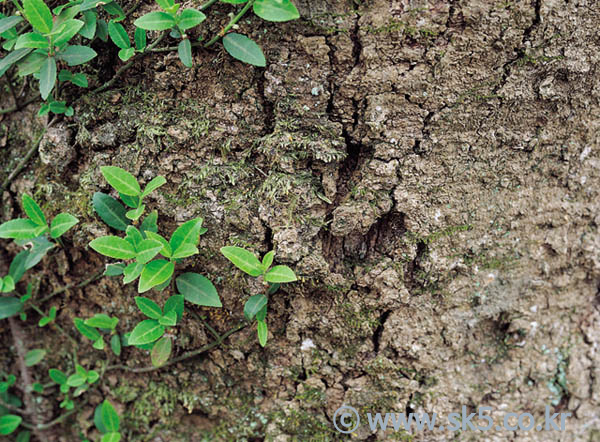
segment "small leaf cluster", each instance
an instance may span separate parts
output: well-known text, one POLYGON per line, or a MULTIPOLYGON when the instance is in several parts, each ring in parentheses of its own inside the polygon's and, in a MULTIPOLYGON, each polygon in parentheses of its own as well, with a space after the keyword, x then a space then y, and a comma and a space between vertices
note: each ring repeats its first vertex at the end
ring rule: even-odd
MULTIPOLYGON (((10 265, 8 274, 0 278, 0 293, 9 293, 14 291, 17 284, 27 270, 32 268, 40 262, 47 252, 56 246, 56 242, 69 230, 79 222, 77 218, 67 213, 61 213, 55 216, 49 224, 46 217, 34 199, 26 194, 22 194, 22 207, 27 217, 10 220, 0 225, 0 238, 14 239, 17 244, 28 248, 18 253, 13 259, 10 265)), ((0 297, 0 320, 18 314, 22 309, 24 304, 31 296, 31 287, 28 287, 28 293, 20 298, 9 296, 0 297)), ((55 318, 55 311, 49 321, 55 318)))
POLYGON ((94 414, 94 423, 97 429, 102 435, 100 442, 119 442, 121 438, 121 435, 119 431, 120 425, 120 419, 114 407, 108 400, 105 400, 96 407, 94 414))
MULTIPOLYGON (((5 407, 0 402, 0 435, 8 435, 14 433, 20 425, 22 421, 21 417, 15 414, 11 414, 9 409, 5 407)), ((20 399, 16 396, 10 393, 9 394, 9 389, 15 385, 16 380, 16 376, 11 374, 7 375, 3 374, 4 381, 0 382, 0 399, 4 403, 19 408, 23 405, 20 399)), ((29 432, 25 431, 21 431, 17 437, 23 437, 29 432)))
POLYGON ((93 341, 93 346, 95 349, 102 350, 105 348, 105 342, 103 333, 107 333, 111 336, 110 341, 110 348, 117 357, 121 354, 121 338, 116 332, 116 327, 119 321, 119 319, 115 317, 111 317, 105 314, 100 313, 95 315, 92 317, 85 320, 78 318, 74 318, 74 325, 81 335, 93 341))
POLYGON ((98 381, 100 374, 94 370, 87 370, 82 366, 78 364, 75 364, 75 372, 70 375, 68 375, 58 369, 54 368, 49 369, 48 373, 52 381, 58 385, 61 393, 65 396, 63 401, 60 404, 60 408, 64 408, 71 411, 74 407, 74 403, 72 399, 79 396, 89 389, 91 385, 98 381), (70 388, 75 388, 74 392, 70 396, 70 388))
POLYGON ((259 294, 251 296, 246 302, 244 308, 244 316, 250 321, 256 318, 257 322, 257 333, 260 345, 264 347, 267 343, 268 331, 266 319, 267 311, 268 297, 276 292, 279 288, 281 283, 286 283, 298 280, 295 274, 288 266, 283 265, 279 265, 271 267, 275 256, 275 251, 270 251, 264 255, 262 261, 257 258, 253 253, 242 248, 234 246, 221 247, 221 253, 238 268, 249 275, 255 277, 262 277, 267 284, 268 287, 265 294, 259 294))

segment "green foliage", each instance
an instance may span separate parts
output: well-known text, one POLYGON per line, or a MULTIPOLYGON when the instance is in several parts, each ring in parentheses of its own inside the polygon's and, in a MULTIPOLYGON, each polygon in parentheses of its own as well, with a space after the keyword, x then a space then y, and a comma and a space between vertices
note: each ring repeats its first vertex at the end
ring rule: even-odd
MULTIPOLYGON (((37 115, 45 115, 50 112, 72 116, 75 110, 59 97, 65 88, 57 88, 58 83, 69 83, 84 88, 88 88, 88 78, 82 73, 58 68, 86 65, 98 55, 90 46, 96 38, 105 42, 109 40, 118 48, 118 56, 125 63, 137 54, 147 53, 163 39, 162 35, 148 45, 146 31, 163 31, 178 42, 176 49, 182 64, 187 67, 193 67, 192 47, 199 45, 210 46, 222 38, 224 49, 233 57, 243 62, 262 67, 266 66, 266 59, 259 45, 248 37, 229 30, 237 28, 237 23, 251 8, 255 15, 269 22, 282 22, 299 19, 298 10, 290 0, 224 0, 220 1, 240 8, 223 29, 205 44, 201 38, 193 44, 188 33, 208 19, 204 11, 214 2, 207 3, 199 9, 189 8, 181 9, 181 4, 170 0, 156 0, 161 10, 148 13, 134 21, 133 45, 126 28, 120 22, 126 17, 123 9, 114 1, 105 3, 95 0, 71 0, 58 6, 51 10, 43 0, 13 0, 16 10, 9 16, 0 13, 0 36, 3 40, 2 47, 9 54, 0 60, 0 78, 14 66, 19 77, 34 77, 38 82, 38 90, 43 102, 37 115), (102 9, 110 18, 108 22, 101 18, 102 9), (23 16, 30 27, 22 26, 23 16)), ((139 216, 144 209, 132 212, 131 217, 139 216)), ((123 195, 134 196, 123 182, 127 188, 123 195)))
POLYGON ((94 423, 99 432, 102 434, 101 442, 119 442, 121 437, 119 432, 120 424, 120 419, 114 407, 106 398, 95 410, 94 417, 94 423))
POLYGON ((244 307, 244 314, 247 319, 251 320, 256 317, 257 321, 257 332, 260 345, 264 347, 266 345, 268 333, 266 319, 268 297, 276 292, 282 283, 292 282, 297 280, 295 273, 288 266, 280 265, 271 267, 276 253, 272 251, 267 252, 261 261, 251 252, 239 247, 232 246, 221 247, 221 253, 228 259, 238 268, 249 275, 255 277, 262 277, 266 283, 272 283, 268 287, 264 295, 261 294, 252 296, 248 299, 244 307))

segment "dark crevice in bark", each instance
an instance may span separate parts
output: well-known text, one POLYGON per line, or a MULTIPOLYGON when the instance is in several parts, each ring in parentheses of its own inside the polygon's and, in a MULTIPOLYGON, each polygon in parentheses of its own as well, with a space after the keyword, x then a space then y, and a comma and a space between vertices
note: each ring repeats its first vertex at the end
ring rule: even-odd
POLYGON ((373 335, 373 342, 374 350, 376 354, 379 352, 380 345, 380 341, 385 325, 385 323, 391 313, 391 310, 387 310, 380 316, 379 320, 379 324, 376 329, 373 335))
POLYGON ((264 117, 264 129, 262 133, 263 136, 273 133, 275 124, 275 118, 274 107, 273 103, 266 98, 265 93, 265 71, 263 70, 258 77, 257 84, 257 90, 261 99, 261 103, 263 107, 264 117))
POLYGON ((428 252, 428 247, 426 243, 422 240, 417 243, 417 249, 415 258, 409 263, 407 269, 405 277, 405 281, 407 289, 411 292, 418 287, 418 280, 416 274, 420 267, 421 260, 425 257, 428 252))

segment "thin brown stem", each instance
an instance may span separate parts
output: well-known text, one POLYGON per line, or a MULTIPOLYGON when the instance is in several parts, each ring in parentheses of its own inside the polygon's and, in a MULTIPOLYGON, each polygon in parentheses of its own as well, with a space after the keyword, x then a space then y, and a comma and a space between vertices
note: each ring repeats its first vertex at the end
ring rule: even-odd
POLYGON ((235 333, 245 328, 248 324, 246 323, 242 323, 220 336, 220 338, 198 349, 184 354, 170 360, 166 363, 158 367, 150 366, 152 367, 130 367, 123 365, 116 365, 107 367, 106 371, 113 370, 121 370, 138 373, 152 372, 199 355, 208 351, 222 344, 225 339, 235 333))

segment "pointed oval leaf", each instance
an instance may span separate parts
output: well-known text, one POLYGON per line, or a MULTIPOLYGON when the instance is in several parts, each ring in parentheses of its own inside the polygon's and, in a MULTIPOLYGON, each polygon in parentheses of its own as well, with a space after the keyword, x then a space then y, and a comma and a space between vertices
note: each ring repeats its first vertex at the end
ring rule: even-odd
POLYGON ((202 218, 196 218, 186 222, 178 227, 172 235, 169 243, 174 254, 182 244, 187 243, 196 246, 198 243, 203 220, 202 218))
POLYGON ((29 351, 28 351, 25 356, 25 364, 27 367, 31 367, 39 363, 44 358, 46 354, 46 350, 42 349, 34 349, 29 351))
POLYGON ((100 442, 120 442, 121 438, 121 434, 118 432, 109 432, 111 433, 106 433, 102 435, 100 442))
POLYGON ((185 273, 176 279, 176 285, 180 293, 184 296, 185 300, 191 303, 204 306, 217 307, 221 307, 222 305, 216 289, 210 280, 202 275, 189 272, 191 273, 185 273))
POLYGON ((142 345, 151 343, 159 339, 164 334, 165 328, 156 321, 157 320, 149 319, 141 322, 137 325, 128 337, 128 345, 142 345))
POLYGON ((142 51, 146 48, 147 42, 147 37, 146 32, 145 30, 140 28, 136 28, 134 36, 135 47, 138 51, 142 51))
POLYGON ((105 276, 118 276, 122 275, 126 266, 122 263, 117 263, 119 264, 109 264, 107 265, 103 274, 105 276))
POLYGON ((31 48, 24 48, 20 49, 11 51, 8 55, 0 60, 0 77, 3 76, 6 71, 15 63, 21 59, 27 56, 32 50, 31 48))
POLYGON ((74 66, 82 64, 87 62, 96 57, 97 53, 91 48, 87 46, 75 45, 69 45, 62 51, 58 55, 58 57, 66 62, 70 66, 74 66))
POLYGON ((52 238, 57 238, 61 236, 79 222, 77 218, 72 215, 68 213, 60 213, 52 220, 50 228, 50 233, 52 238))
POLYGON ((139 277, 144 267, 142 263, 136 262, 128 264, 123 271, 124 276, 123 281, 124 284, 128 284, 133 281, 139 277))
POLYGON ((16 41, 15 45, 15 49, 28 48, 38 48, 45 49, 49 47, 49 44, 47 38, 36 32, 21 34, 16 41))
POLYGON ((79 34, 86 38, 92 41, 96 34, 97 24, 97 16, 96 12, 89 10, 83 11, 80 7, 80 12, 82 12, 84 19, 84 26, 80 29, 79 34))
POLYGON ((146 235, 148 239, 156 240, 156 241, 160 242, 163 246, 163 247, 160 252, 164 257, 170 258, 172 254, 172 249, 169 243, 167 240, 157 233, 153 231, 147 230, 145 230, 146 235))
POLYGON ((193 244, 185 243, 181 245, 180 245, 178 249, 173 253, 172 258, 175 259, 179 259, 191 256, 199 253, 199 251, 197 247, 192 245, 193 244))
POLYGON ((71 19, 65 21, 63 30, 55 38, 53 42, 54 45, 59 47, 66 43, 74 37, 81 29, 85 24, 83 21, 75 19, 71 19))
POLYGON ((119 23, 113 21, 108 22, 108 32, 111 39, 115 45, 121 49, 126 49, 131 47, 130 39, 124 27, 119 23))
POLYGON ((157 176, 148 183, 145 188, 142 194, 142 198, 146 196, 166 183, 166 179, 162 176, 157 176))
POLYGON ((116 334, 111 337, 110 344, 111 349, 116 356, 120 356, 121 352, 121 340, 120 335, 116 334))
POLYGON ((298 19, 300 16, 298 11, 294 4, 289 0, 257 0, 253 5, 253 10, 255 14, 265 20, 273 22, 283 22, 298 19))
POLYGON ((89 318, 84 321, 84 324, 91 327, 95 327, 103 329, 113 330, 119 322, 119 319, 115 317, 111 317, 105 314, 96 314, 91 318, 89 318))
POLYGON ((23 194, 22 199, 23 208, 28 217, 35 223, 39 225, 46 225, 47 222, 44 214, 38 204, 27 194, 23 194))
POLYGON ((185 9, 178 15, 178 25, 180 29, 184 31, 197 25, 201 23, 206 19, 206 15, 198 10, 192 9, 185 9))
POLYGON ((251 39, 243 35, 235 33, 231 33, 223 37, 223 45, 227 52, 233 57, 245 63, 260 67, 266 67, 266 59, 260 47, 251 39))
POLYGON ((37 233, 40 226, 29 219, 14 219, 6 222, 0 225, 0 238, 21 239, 31 239, 39 235, 37 233))
POLYGON ((101 416, 102 422, 104 426, 107 430, 107 432, 116 432, 119 430, 119 426, 120 422, 119 417, 115 409, 112 405, 108 400, 104 400, 102 404, 101 412, 101 416))
POLYGON ((56 383, 60 385, 64 384, 67 380, 67 376, 60 370, 56 369, 49 369, 48 373, 49 373, 50 378, 56 383))
POLYGON ((145 264, 151 260, 162 250, 163 246, 160 242, 152 239, 145 239, 140 242, 137 247, 137 254, 136 259, 138 263, 145 264))
POLYGON ((51 32, 53 25, 52 15, 50 10, 43 0, 23 0, 23 7, 25 12, 25 16, 32 26, 35 29, 44 34, 51 32))
POLYGON ((53 89, 55 85, 57 75, 56 66, 56 62, 54 57, 48 57, 46 61, 42 65, 40 72, 40 93, 43 100, 46 100, 53 89))
POLYGON ((275 255, 275 251, 269 251, 269 252, 265 254, 262 260, 264 271, 268 270, 270 266, 271 266, 275 255))
POLYGON ((154 344, 151 354, 151 358, 153 366, 159 367, 165 364, 168 360, 170 356, 172 347, 172 343, 170 338, 166 337, 163 337, 154 344))
POLYGON ((266 345, 268 336, 268 330, 267 325, 265 321, 258 321, 257 324, 257 332, 260 345, 263 347, 266 345))
POLYGON ((106 224, 115 229, 125 231, 127 226, 132 222, 125 217, 127 209, 112 196, 99 192, 94 193, 92 202, 95 211, 106 224))
POLYGON ((156 210, 146 216, 142 222, 140 226, 140 230, 144 236, 145 232, 149 231, 154 233, 158 232, 157 219, 158 215, 156 210))
POLYGON ((164 260, 155 260, 145 265, 140 277, 138 287, 138 292, 142 293, 149 290, 153 287, 157 286, 168 280, 174 272, 174 263, 164 260))
POLYGON ((19 23, 23 20, 22 17, 16 16, 8 16, 10 17, 5 17, 1 19, 0 20, 0 33, 3 33, 13 28, 19 23))
POLYGON ((164 12, 159 11, 155 11, 147 14, 137 19, 134 23, 135 26, 146 30, 165 30, 169 29, 175 25, 175 21, 172 16, 164 12))
POLYGON ((246 302, 244 308, 244 314, 247 319, 251 321, 257 313, 263 309, 263 307, 267 305, 268 299, 265 295, 259 294, 250 297, 246 302))
POLYGON ((12 297, 0 297, 0 319, 4 319, 15 315, 21 311, 23 305, 18 298, 12 297))
POLYGON ((274 267, 266 273, 264 277, 265 281, 273 283, 283 283, 297 281, 297 278, 294 272, 288 267, 283 265, 279 265, 274 267))
POLYGON ((177 316, 177 321, 181 320, 183 315, 184 309, 184 295, 174 295, 169 297, 164 306, 164 312, 167 313, 171 311, 175 311, 177 316))
POLYGON ((135 258, 136 253, 132 245, 128 241, 116 236, 106 236, 95 239, 88 244, 92 249, 103 255, 117 259, 128 259, 135 258))
POLYGON ((178 49, 178 55, 183 65, 189 68, 193 67, 193 60, 191 52, 191 44, 188 38, 186 38, 179 42, 178 49))
POLYGON ((83 336, 93 341, 96 341, 101 338, 101 334, 94 328, 86 325, 82 319, 78 318, 74 318, 73 321, 76 328, 83 336))
POLYGON ((135 301, 138 307, 142 313, 151 319, 156 319, 156 320, 160 319, 163 315, 161 308, 153 301, 147 298, 137 296, 139 297, 135 297, 135 301))
POLYGON ((22 422, 22 418, 20 416, 9 414, 7 414, 0 417, 0 435, 8 435, 15 431, 22 422))
POLYGON ((261 263, 254 254, 242 248, 234 246, 227 246, 220 249, 222 254, 241 270, 250 275, 255 277, 261 275, 263 272, 263 267, 261 263))
POLYGON ((177 313, 174 311, 169 311, 159 319, 159 323, 164 326, 175 326, 177 322, 177 313))
POLYGON ((131 173, 121 168, 114 166, 103 166, 101 169, 102 174, 110 185, 116 190, 124 195, 137 196, 141 194, 141 189, 137 180, 131 173))
POLYGON ((126 235, 125 240, 127 240, 133 246, 137 253, 138 250, 139 245, 144 239, 140 231, 134 226, 129 225, 131 226, 127 226, 126 231, 126 235))

